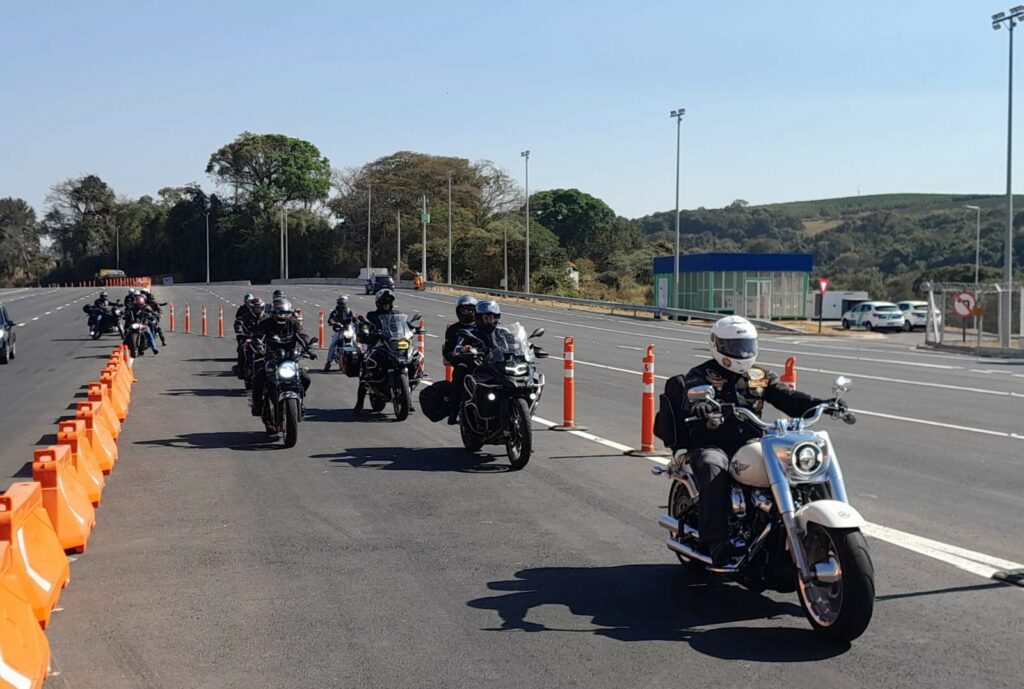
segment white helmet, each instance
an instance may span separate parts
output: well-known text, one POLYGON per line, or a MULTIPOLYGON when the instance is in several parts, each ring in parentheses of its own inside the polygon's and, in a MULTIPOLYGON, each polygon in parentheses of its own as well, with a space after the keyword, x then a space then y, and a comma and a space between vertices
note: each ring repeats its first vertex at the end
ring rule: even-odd
POLYGON ((755 362, 758 352, 757 332, 754 326, 747 319, 737 316, 728 316, 718 320, 713 327, 710 336, 710 347, 713 358, 723 367, 737 374, 745 374, 755 362))

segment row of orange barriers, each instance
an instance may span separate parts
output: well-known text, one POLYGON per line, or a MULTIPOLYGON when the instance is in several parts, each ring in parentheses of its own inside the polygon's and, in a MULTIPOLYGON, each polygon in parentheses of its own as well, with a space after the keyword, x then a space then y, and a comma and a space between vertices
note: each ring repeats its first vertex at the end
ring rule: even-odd
POLYGON ((106 278, 102 280, 93 280, 77 281, 62 283, 49 283, 47 287, 54 288, 58 288, 62 287, 67 288, 108 287, 133 287, 150 289, 153 280, 149 277, 126 277, 124 278, 106 278))
POLYGON ((32 465, 32 481, 14 483, 0 498, 0 687, 41 688, 49 670, 50 648, 43 631, 48 626, 63 589, 70 582, 70 563, 67 552, 85 552, 105 485, 105 475, 110 473, 118 459, 117 441, 128 412, 132 385, 136 380, 123 345, 113 351, 97 381, 88 384, 86 399, 77 403, 74 417, 58 421, 57 444, 35 450, 32 465))

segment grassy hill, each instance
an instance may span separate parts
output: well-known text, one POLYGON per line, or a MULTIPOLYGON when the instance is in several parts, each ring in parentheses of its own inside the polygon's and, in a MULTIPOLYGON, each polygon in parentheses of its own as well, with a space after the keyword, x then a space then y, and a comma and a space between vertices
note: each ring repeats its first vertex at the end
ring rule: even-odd
MULTIPOLYGON (((768 204, 751 207, 780 211, 807 221, 817 219, 832 219, 855 216, 864 213, 887 211, 903 214, 920 214, 947 211, 962 210, 963 205, 976 205, 987 211, 1005 208, 1005 195, 904 193, 906 194, 881 194, 768 204)), ((1024 196, 1014 196, 1015 208, 1024 202, 1024 196)), ((808 232, 814 234, 816 229, 808 226, 808 232)))

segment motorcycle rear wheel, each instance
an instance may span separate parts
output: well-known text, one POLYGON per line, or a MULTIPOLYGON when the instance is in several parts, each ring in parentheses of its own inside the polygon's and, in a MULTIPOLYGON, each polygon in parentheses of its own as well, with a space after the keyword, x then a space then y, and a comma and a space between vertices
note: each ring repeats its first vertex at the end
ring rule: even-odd
MULTIPOLYGON (((668 513, 681 524, 686 520, 690 513, 697 509, 698 500, 692 499, 687 490, 677 481, 673 480, 668 499, 668 513)), ((690 571, 705 571, 705 565, 699 561, 689 559, 676 552, 677 560, 690 571)))
POLYGON ((803 542, 809 563, 813 564, 831 557, 839 562, 840 579, 830 584, 822 582, 817 584, 798 581, 798 594, 805 616, 819 635, 831 642, 849 642, 859 637, 866 629, 872 617, 875 596, 874 571, 866 541, 859 529, 845 529, 829 528, 816 524, 809 524, 803 542))
POLYGON ((518 398, 511 402, 509 413, 509 420, 510 432, 506 442, 506 447, 512 471, 517 471, 525 467, 530 458, 532 450, 532 424, 528 405, 524 399, 518 398))
POLYGON ((299 418, 300 414, 299 409, 299 399, 290 398, 285 400, 284 405, 284 447, 289 448, 293 447, 297 444, 299 418))

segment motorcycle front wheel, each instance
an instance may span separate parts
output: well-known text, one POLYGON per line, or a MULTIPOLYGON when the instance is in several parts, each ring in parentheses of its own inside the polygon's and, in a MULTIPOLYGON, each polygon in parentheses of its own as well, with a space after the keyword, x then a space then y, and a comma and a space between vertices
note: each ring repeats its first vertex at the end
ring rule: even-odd
POLYGON ((411 394, 408 376, 405 372, 396 375, 393 381, 392 404, 397 421, 403 421, 408 418, 411 405, 411 394))
POLYGON ((517 398, 511 402, 509 412, 509 433, 506 440, 506 448, 512 470, 519 470, 525 467, 529 460, 532 450, 532 424, 527 401, 521 398, 517 398))
POLYGON ((98 328, 91 330, 90 333, 91 339, 96 340, 100 338, 102 333, 101 332, 98 328))
POLYGON ((815 631, 825 639, 835 642, 849 642, 859 637, 866 629, 872 617, 875 594, 873 565, 864 536, 858 529, 845 529, 829 528, 813 523, 808 525, 803 544, 810 565, 832 559, 838 564, 836 581, 798 582, 798 595, 805 614, 815 631))
POLYGON ((299 400, 294 398, 289 398, 284 401, 284 447, 289 448, 294 447, 297 442, 298 426, 300 413, 299 408, 299 400))
POLYGON ((459 423, 462 441, 465 448, 471 452, 478 452, 483 446, 483 439, 475 433, 469 428, 465 419, 460 417, 459 423))

